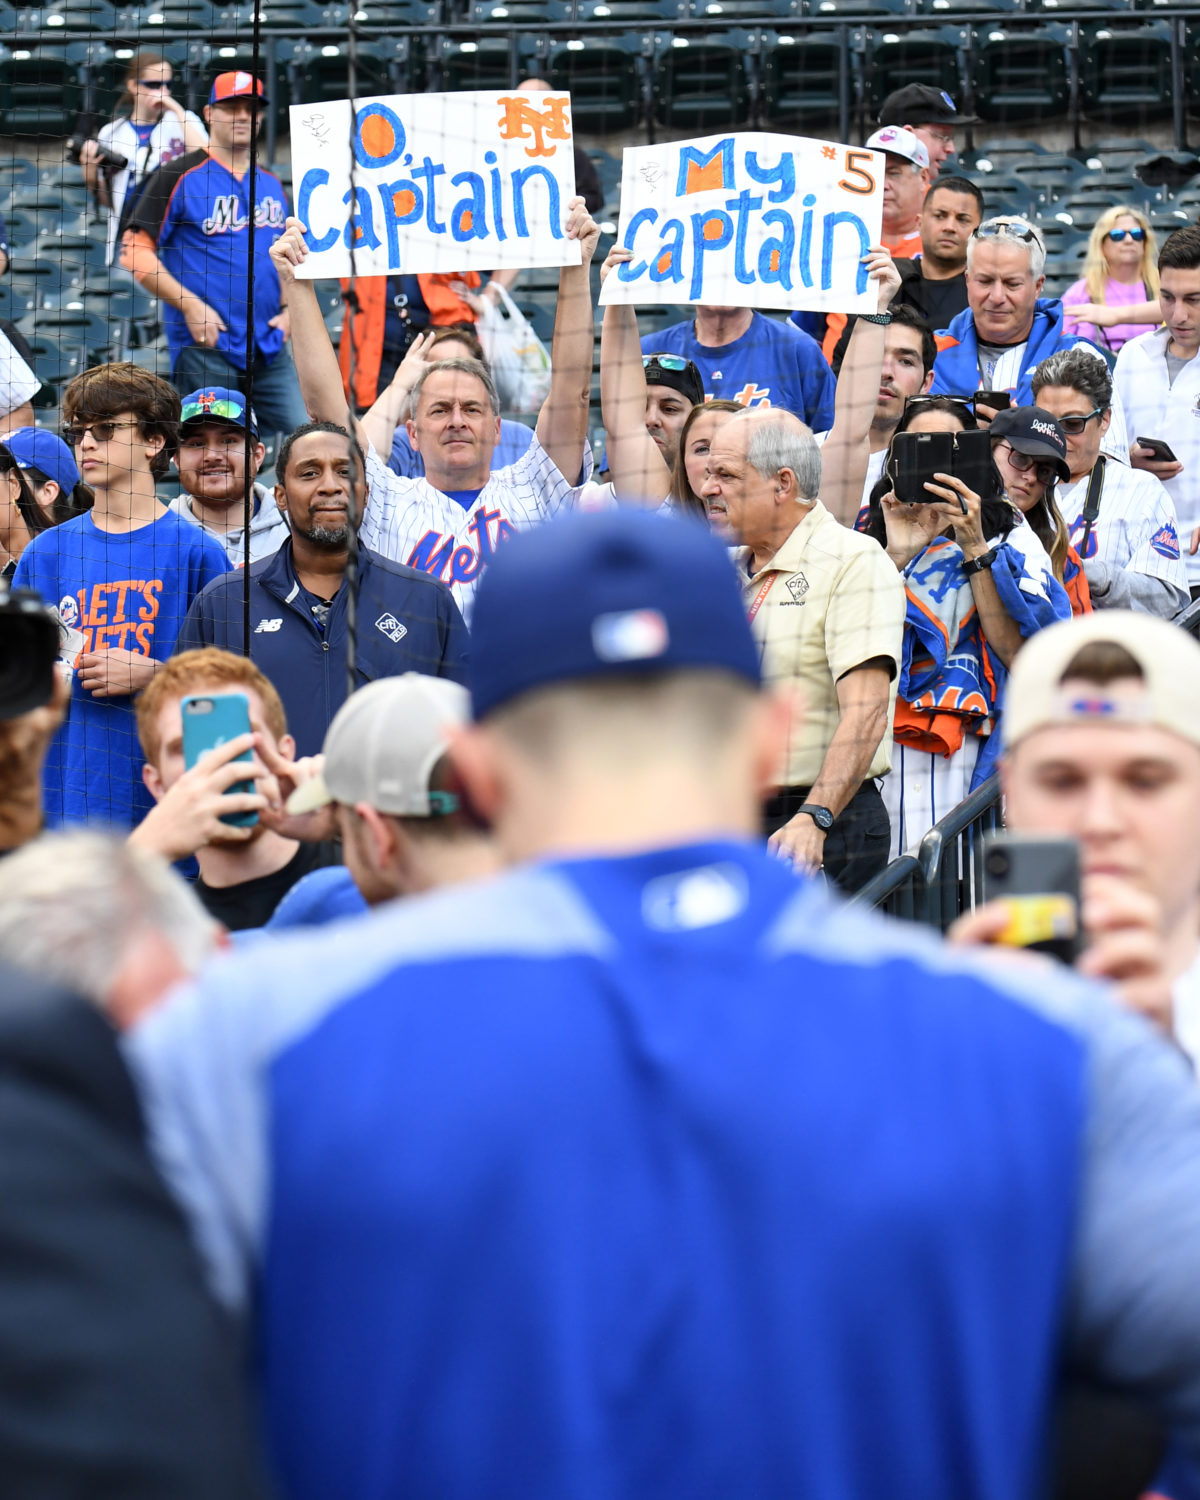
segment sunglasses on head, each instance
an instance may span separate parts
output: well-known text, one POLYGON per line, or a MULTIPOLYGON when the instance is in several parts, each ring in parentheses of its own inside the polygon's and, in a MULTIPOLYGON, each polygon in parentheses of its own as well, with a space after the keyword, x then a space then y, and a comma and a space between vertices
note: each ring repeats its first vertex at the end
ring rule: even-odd
POLYGON ((1131 229, 1119 228, 1108 231, 1107 238, 1115 243, 1120 243, 1127 237, 1138 243, 1144 242, 1146 238, 1146 231, 1139 227, 1131 229))
POLYGON ((643 368, 658 368, 678 373, 685 371, 690 363, 685 357, 666 353, 656 353, 643 356, 643 368))
POLYGON ((1007 238, 1024 243, 1041 243, 1039 233, 1030 225, 1021 219, 1012 219, 982 224, 974 232, 973 237, 982 239, 996 237, 1007 238))
POLYGON ((209 418, 221 418, 234 421, 241 425, 244 421, 244 408, 233 402, 225 400, 215 400, 207 403, 195 402, 184 404, 181 413, 181 423, 209 418))
POLYGON ((971 399, 954 396, 924 394, 907 397, 905 404, 905 412, 915 411, 919 412, 921 408, 929 407, 935 410, 942 411, 951 406, 973 415, 973 405, 971 399))

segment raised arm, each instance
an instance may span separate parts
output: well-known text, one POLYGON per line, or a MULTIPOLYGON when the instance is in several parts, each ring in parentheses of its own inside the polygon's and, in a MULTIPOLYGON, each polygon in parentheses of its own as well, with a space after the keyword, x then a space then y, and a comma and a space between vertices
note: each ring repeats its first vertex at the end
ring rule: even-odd
MULTIPOLYGON (((352 419, 342 382, 341 370, 320 310, 313 281, 296 277, 295 271, 309 255, 300 219, 288 217, 284 232, 271 247, 269 252, 281 283, 281 300, 289 310, 293 354, 303 398, 311 419, 349 427, 352 419)), ((367 437, 361 424, 354 420, 353 431, 364 445, 367 437)))
POLYGON ((566 231, 568 237, 580 240, 582 254, 579 266, 566 266, 561 270, 551 355, 552 369, 551 387, 538 419, 536 431, 538 440, 566 480, 573 485, 579 480, 587 433, 594 345, 594 314, 591 291, 590 266, 600 231, 587 211, 582 197, 571 200, 566 231))
POLYGON ((433 342, 433 332, 429 331, 418 335, 408 349, 391 382, 361 419, 361 427, 375 450, 386 462, 392 450, 396 426, 406 419, 408 399, 414 384, 429 362, 425 357, 433 342))
MULTIPOLYGON (((632 306, 611 304, 605 307, 601 340, 601 398, 606 437, 608 464, 618 500, 656 505, 669 498, 672 474, 645 426, 646 382, 635 310, 632 306)), ((632 259, 632 251, 615 245, 601 269, 602 282, 619 263, 632 259)))
MULTIPOLYGON (((821 501, 840 523, 853 528, 859 513, 870 456, 870 431, 876 407, 885 349, 886 327, 857 318, 853 328, 837 382, 834 423, 822 450, 821 501)), ((901 282, 891 255, 884 247, 874 246, 863 259, 871 279, 878 283, 878 313, 885 314, 901 282)))

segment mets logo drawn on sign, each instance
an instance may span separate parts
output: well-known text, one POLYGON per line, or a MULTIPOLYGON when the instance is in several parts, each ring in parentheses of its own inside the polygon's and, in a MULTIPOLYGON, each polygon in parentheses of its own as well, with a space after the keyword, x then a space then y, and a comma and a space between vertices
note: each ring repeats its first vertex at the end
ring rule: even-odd
POLYGON ((659 611, 651 609, 604 614, 597 617, 592 624, 592 641, 597 657, 608 662, 643 660, 662 656, 669 646, 669 632, 666 621, 659 611))
POLYGON ((805 596, 811 587, 803 572, 797 572, 786 579, 786 588, 792 599, 780 601, 784 603, 803 604, 805 596))
POLYGON ((69 628, 76 628, 80 622, 80 614, 78 602, 75 596, 69 594, 63 596, 58 605, 58 613, 63 624, 69 628))
POLYGON ((391 613, 385 613, 375 622, 376 628, 395 643, 399 643, 407 633, 407 627, 402 623, 391 613))
POLYGON ((1178 560, 1180 556, 1180 548, 1177 534, 1175 529, 1170 523, 1166 523, 1156 531, 1149 541, 1153 550, 1169 560, 1178 560))

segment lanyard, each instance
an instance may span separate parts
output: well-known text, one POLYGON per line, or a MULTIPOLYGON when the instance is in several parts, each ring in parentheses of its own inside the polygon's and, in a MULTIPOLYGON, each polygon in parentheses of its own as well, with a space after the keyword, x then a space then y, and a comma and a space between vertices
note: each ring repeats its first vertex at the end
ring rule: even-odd
POLYGON ((750 606, 748 614, 749 621, 753 622, 756 616, 779 575, 778 570, 770 572, 764 580, 750 606))

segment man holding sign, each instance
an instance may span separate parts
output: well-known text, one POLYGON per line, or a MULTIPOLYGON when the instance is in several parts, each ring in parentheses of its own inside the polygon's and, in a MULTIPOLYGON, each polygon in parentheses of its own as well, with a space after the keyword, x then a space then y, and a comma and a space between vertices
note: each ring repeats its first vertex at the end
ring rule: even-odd
MULTIPOLYGON (((553 379, 530 448, 510 467, 492 472, 491 456, 500 434, 499 400, 491 376, 478 361, 457 358, 429 364, 413 385, 408 434, 426 464, 424 478, 405 479, 390 471, 355 422, 355 429, 367 453, 368 501, 360 537, 372 551, 443 580, 468 619, 476 584, 500 542, 570 506, 592 470, 587 434, 594 331, 589 267, 600 232, 578 197, 570 201, 564 234, 580 244, 580 262, 561 271, 552 353, 553 379)), ((309 253, 302 223, 290 218, 285 233, 270 250, 291 310, 300 385, 312 418, 347 426, 352 422, 335 353, 330 342, 311 280, 296 278, 309 253)))

